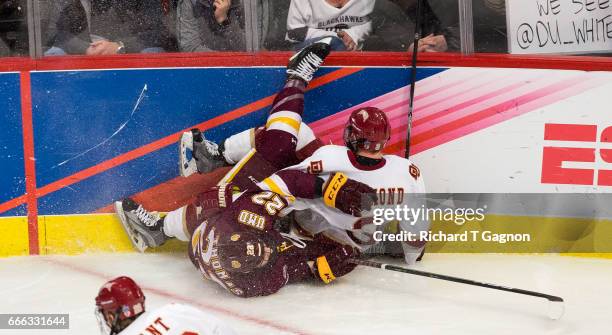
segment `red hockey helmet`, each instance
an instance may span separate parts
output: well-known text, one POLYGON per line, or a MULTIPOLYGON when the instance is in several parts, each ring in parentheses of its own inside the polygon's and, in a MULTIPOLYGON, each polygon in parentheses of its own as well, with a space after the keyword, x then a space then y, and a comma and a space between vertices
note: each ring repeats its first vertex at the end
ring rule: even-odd
POLYGON ((229 272, 249 273, 255 269, 263 267, 268 264, 274 252, 274 246, 265 239, 262 235, 255 232, 245 231, 222 235, 217 244, 218 248, 217 250, 221 267, 229 272))
POLYGON ((372 152, 376 152, 382 150, 390 138, 391 128, 389 121, 385 113, 380 109, 373 107, 363 107, 352 112, 346 125, 344 132, 344 139, 346 146, 355 152, 360 149, 372 152))
POLYGON ((95 299, 96 305, 96 312, 100 325, 102 331, 107 334, 111 330, 116 332, 119 321, 137 317, 145 311, 145 297, 140 287, 129 277, 123 276, 109 281, 103 285, 95 299), (110 313, 114 316, 113 320, 108 321, 106 315, 110 313), (108 324, 110 321, 111 325, 108 324))

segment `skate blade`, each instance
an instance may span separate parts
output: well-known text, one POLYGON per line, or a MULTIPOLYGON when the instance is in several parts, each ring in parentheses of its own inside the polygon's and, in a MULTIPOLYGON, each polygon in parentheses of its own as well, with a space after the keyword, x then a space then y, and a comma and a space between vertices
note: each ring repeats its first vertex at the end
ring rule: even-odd
POLYGON ((193 156, 189 159, 187 155, 188 151, 193 152, 193 135, 191 131, 182 134, 179 144, 179 172, 182 177, 188 177, 193 174, 197 172, 197 164, 193 156))
POLYGON ((134 248, 142 254, 148 247, 140 234, 130 227, 128 223, 127 216, 126 218, 122 205, 122 201, 114 202, 115 211, 119 218, 123 228, 131 242, 134 248))

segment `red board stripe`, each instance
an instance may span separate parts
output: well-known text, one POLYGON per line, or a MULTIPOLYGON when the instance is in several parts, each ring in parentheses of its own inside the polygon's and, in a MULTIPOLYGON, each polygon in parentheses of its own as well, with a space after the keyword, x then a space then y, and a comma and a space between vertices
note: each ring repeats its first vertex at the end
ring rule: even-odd
POLYGON ((10 200, 1 204, 0 205, 0 213, 7 211, 16 207, 22 204, 26 203, 26 195, 23 195, 16 198, 10 200))
MULTIPOLYGON (((284 66, 291 52, 260 52, 256 53, 238 52, 207 52, 202 53, 131 54, 127 55, 99 56, 73 56, 47 57, 39 59, 21 58, 0 58, 0 71, 53 70, 101 69, 130 68, 193 67, 246 66, 284 66)), ((562 69, 596 71, 612 71, 612 58, 605 57, 530 55, 486 54, 482 53, 466 56, 459 53, 424 53, 419 55, 418 66, 469 67, 519 68, 562 69)), ((335 52, 326 59, 326 65, 331 66, 410 66, 411 53, 401 52, 335 52)))
POLYGON ((567 89, 580 83, 576 80, 573 81, 560 82, 541 88, 515 98, 512 98, 478 112, 444 124, 440 126, 423 132, 418 132, 415 128, 415 134, 412 138, 411 145, 419 145, 436 137, 471 124, 489 117, 494 116, 502 111, 510 110, 518 105, 519 106, 552 94, 560 90, 567 89))
POLYGON ((20 74, 21 103, 22 121, 22 130, 24 153, 24 162, 26 185, 26 191, 25 200, 27 204, 28 214, 28 225, 29 251, 30 255, 39 255, 38 225, 38 217, 36 187, 36 178, 33 129, 31 91, 31 80, 29 72, 23 70, 20 74))
POLYGON ((415 128, 419 126, 440 118, 446 115, 449 115, 456 112, 461 110, 475 105, 481 102, 515 90, 520 88, 525 85, 523 82, 518 82, 511 85, 503 87, 472 99, 462 102, 454 106, 415 120, 413 124, 415 128))
POLYGON ((572 141, 595 142, 597 139, 597 125, 587 125, 565 124, 545 124, 545 140, 564 141, 572 141))
MULTIPOLYGON (((91 177, 108 170, 177 142, 180 135, 183 132, 195 127, 206 130, 233 120, 271 105, 275 95, 271 95, 239 108, 209 120, 185 129, 143 146, 118 156, 59 180, 39 188, 35 194, 38 198, 91 177)), ((364 68, 354 67, 337 70, 317 78, 310 83, 307 90, 311 90, 360 71, 364 68)), ((19 202, 17 197, 0 205, 0 209, 8 210, 25 202, 23 197, 19 202)), ((29 97, 28 101, 30 108, 30 125, 31 123, 31 100, 29 97)), ((33 139, 32 141, 32 158, 33 156, 33 139)))

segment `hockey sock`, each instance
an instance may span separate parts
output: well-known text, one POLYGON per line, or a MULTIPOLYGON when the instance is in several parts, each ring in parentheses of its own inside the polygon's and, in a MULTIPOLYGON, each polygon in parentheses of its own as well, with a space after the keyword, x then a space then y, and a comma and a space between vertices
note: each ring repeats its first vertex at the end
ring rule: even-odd
POLYGON ((170 212, 164 217, 163 231, 166 236, 176 238, 182 241, 189 241, 190 239, 186 226, 186 222, 187 206, 186 206, 170 212))
POLYGON ((227 163, 233 165, 240 161, 243 157, 247 155, 254 146, 254 129, 252 128, 234 135, 233 135, 226 139, 223 143, 224 149, 221 151, 227 163))

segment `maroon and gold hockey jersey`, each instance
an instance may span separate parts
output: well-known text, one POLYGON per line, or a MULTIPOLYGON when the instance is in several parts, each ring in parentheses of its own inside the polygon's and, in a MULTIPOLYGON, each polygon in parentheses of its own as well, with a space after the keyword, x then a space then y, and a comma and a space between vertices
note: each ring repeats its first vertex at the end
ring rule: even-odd
MULTIPOLYGON (((259 190, 247 192, 239 196, 233 203, 213 217, 203 222, 194 233, 189 248, 192 261, 206 279, 214 281, 235 295, 243 297, 262 296, 274 293, 288 283, 317 278, 313 272, 313 264, 317 258, 339 246, 338 244, 322 237, 307 241, 297 241, 280 232, 278 228, 279 220, 285 214, 288 204, 283 197, 273 192, 259 190), (229 237, 233 238, 242 234, 254 235, 272 248, 265 265, 246 273, 238 272, 224 264, 219 258, 219 243, 229 237)), ((241 259, 231 264, 240 266, 241 259)))

